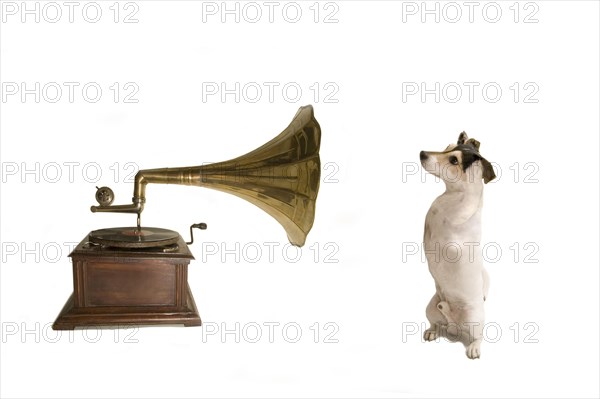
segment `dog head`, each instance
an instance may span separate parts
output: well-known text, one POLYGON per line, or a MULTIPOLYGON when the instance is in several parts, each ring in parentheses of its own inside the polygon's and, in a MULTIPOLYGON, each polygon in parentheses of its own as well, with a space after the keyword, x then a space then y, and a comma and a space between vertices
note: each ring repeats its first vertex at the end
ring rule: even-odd
POLYGON ((438 152, 421 151, 420 156, 421 164, 426 171, 440 178, 447 183, 471 183, 482 178, 486 184, 496 177, 491 163, 481 156, 479 152, 480 144, 477 140, 468 137, 466 133, 462 132, 459 136, 456 144, 450 144, 444 151, 438 152))

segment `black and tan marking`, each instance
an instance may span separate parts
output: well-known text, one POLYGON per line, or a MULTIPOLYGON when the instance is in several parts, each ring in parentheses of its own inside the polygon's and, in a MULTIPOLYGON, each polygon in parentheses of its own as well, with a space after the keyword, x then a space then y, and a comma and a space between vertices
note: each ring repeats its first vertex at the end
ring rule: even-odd
POLYGON ((430 154, 437 156, 440 162, 439 156, 443 157, 447 156, 448 163, 455 165, 461 165, 462 172, 466 172, 469 167, 476 161, 481 161, 482 169, 482 178, 486 184, 495 178, 496 176, 491 163, 479 154, 480 142, 472 138, 469 138, 465 132, 461 132, 458 138, 456 145, 450 144, 443 152, 431 152, 429 153, 421 150, 420 157, 422 161, 426 160, 430 154))

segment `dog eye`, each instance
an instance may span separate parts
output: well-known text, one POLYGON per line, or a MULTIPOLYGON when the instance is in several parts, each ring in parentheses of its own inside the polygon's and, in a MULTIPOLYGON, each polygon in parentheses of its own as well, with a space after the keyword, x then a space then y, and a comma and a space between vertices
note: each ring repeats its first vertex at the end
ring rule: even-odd
POLYGON ((449 158, 449 162, 454 165, 458 165, 458 160, 456 156, 450 156, 449 158))

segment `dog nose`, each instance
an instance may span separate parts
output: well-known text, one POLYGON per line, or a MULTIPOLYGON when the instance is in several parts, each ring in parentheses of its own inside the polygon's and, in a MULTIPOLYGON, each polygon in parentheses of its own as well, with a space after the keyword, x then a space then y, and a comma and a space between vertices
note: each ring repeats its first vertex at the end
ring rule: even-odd
POLYGON ((426 159, 427 159, 428 156, 427 155, 425 151, 421 151, 420 154, 420 160, 422 161, 426 159))

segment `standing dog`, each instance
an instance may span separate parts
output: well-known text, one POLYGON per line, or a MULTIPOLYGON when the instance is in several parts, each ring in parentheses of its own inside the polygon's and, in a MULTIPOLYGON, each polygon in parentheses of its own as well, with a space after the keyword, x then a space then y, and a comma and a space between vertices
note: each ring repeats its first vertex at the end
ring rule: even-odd
POLYGON ((442 179, 446 186, 446 191, 434 200, 426 216, 424 235, 424 248, 430 271, 435 281, 436 291, 426 309, 426 314, 431 326, 424 332, 424 339, 428 341, 435 340, 440 335, 462 341, 466 348, 466 355, 472 359, 479 358, 484 325, 484 302, 487 296, 489 283, 488 275, 484 268, 481 252, 477 250, 481 237, 481 214, 483 194, 483 184, 496 178, 491 164, 479 154, 480 142, 470 138, 464 132, 459 135, 457 144, 451 144, 442 152, 420 152, 421 164, 426 171, 442 179))

